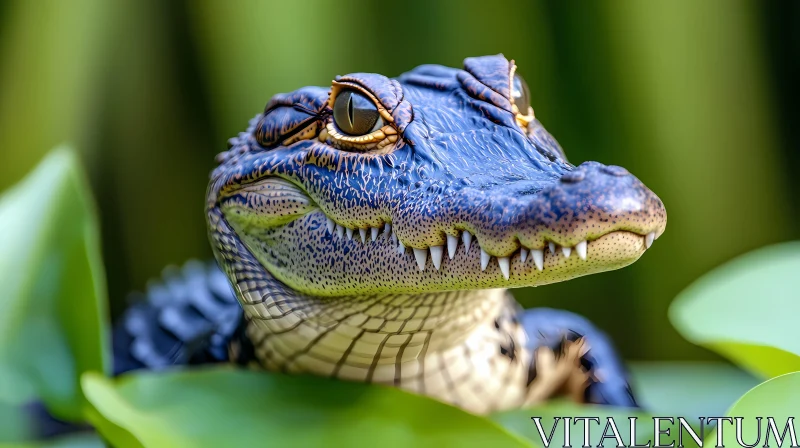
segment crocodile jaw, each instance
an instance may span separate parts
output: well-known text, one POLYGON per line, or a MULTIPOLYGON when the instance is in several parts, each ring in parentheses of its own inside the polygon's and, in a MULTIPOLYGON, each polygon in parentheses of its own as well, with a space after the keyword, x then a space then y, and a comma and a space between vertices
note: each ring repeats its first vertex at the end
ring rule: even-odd
POLYGON ((332 296, 392 293, 415 293, 437 291, 535 286, 563 281, 585 275, 621 268, 635 262, 645 251, 647 237, 626 231, 615 231, 585 243, 585 258, 574 249, 554 245, 553 252, 548 248, 517 251, 506 257, 488 256, 474 238, 468 248, 463 239, 459 238, 451 258, 447 246, 418 249, 404 247, 393 238, 391 231, 378 232, 374 241, 371 231, 365 231, 366 237, 363 241, 360 232, 353 232, 352 237, 336 227, 329 233, 325 214, 315 212, 282 227, 256 234, 236 230, 245 245, 272 275, 292 289, 311 295, 332 296), (298 244, 265 246, 263 241, 282 241, 293 240, 298 244), (297 235, 304 235, 302 241, 297 240, 297 235))
MULTIPOLYGON (((226 194, 221 200, 220 209, 234 232, 251 253, 270 274, 296 291, 315 296, 335 296, 398 293, 410 293, 503 287, 508 288, 543 285, 567 280, 580 276, 621 268, 635 262, 665 227, 665 214, 662 203, 647 190, 646 201, 638 203, 629 196, 624 196, 610 213, 581 213, 582 208, 575 206, 572 218, 565 222, 531 218, 516 221, 515 227, 491 226, 485 229, 452 213, 453 221, 416 227, 416 234, 401 219, 375 227, 345 227, 326 215, 320 206, 297 185, 274 177, 269 178, 226 194), (435 243, 416 248, 425 238, 435 243)), ((569 202, 591 202, 589 196, 577 195, 578 199, 560 192, 559 200, 569 202)), ((552 209, 553 195, 545 194, 536 198, 552 209)), ((540 212, 530 200, 521 210, 540 212)))

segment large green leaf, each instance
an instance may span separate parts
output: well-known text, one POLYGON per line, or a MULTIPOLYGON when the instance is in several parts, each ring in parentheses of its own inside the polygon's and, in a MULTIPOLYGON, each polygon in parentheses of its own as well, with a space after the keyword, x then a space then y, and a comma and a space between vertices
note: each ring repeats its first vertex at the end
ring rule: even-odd
MULTIPOLYGON (((800 372, 795 372, 773 378, 753 388, 738 400, 725 415, 734 418, 741 418, 741 440, 748 445, 753 444, 760 446, 799 446, 796 442, 800 442, 800 425, 797 420, 800 410, 800 372), (793 423, 795 439, 791 441, 788 430, 781 444, 776 443, 775 435, 781 435, 786 428, 787 419, 791 417, 795 418, 793 423), (768 417, 774 418, 774 426, 770 425, 768 417), (762 418, 760 425, 760 435, 758 417, 762 418)), ((725 446, 741 446, 737 441, 736 420, 732 422, 721 422, 722 433, 721 437, 725 446)), ((706 440, 706 446, 715 446, 717 433, 706 440)))
MULTIPOLYGON (((597 447, 601 442, 601 438, 609 418, 614 419, 619 434, 625 444, 630 445, 629 417, 636 417, 636 441, 642 444, 652 439, 653 432, 651 414, 635 410, 605 406, 580 405, 566 400, 555 400, 533 408, 496 413, 491 418, 514 432, 539 444, 554 447, 572 446, 579 447, 584 445, 584 425, 588 426, 591 447, 597 447), (569 426, 569 444, 565 444, 565 426, 569 426), (581 421, 574 418, 588 417, 599 420, 581 421), (538 419, 540 427, 535 424, 533 417, 538 419)), ((618 444, 614 439, 608 438, 602 441, 603 446, 614 447, 618 444)))
POLYGON ((0 341, 0 401, 16 405, 41 398, 56 415, 69 419, 80 419, 84 402, 80 389, 80 374, 88 370, 106 370, 106 303, 104 277, 94 208, 76 156, 71 150, 64 148, 54 151, 24 180, 0 198, 0 341))
POLYGON ((198 370, 126 375, 115 381, 90 372, 83 376, 84 392, 97 411, 90 418, 103 435, 118 447, 155 446, 210 447, 228 446, 235 439, 237 446, 343 446, 420 447, 427 446, 522 447, 530 444, 490 421, 437 401, 389 387, 331 380, 322 378, 244 371, 225 368, 211 368, 198 370))
POLYGON ((632 378, 631 383, 640 406, 652 415, 667 416, 683 416, 690 417, 714 415, 720 415, 747 391, 758 384, 759 380, 747 372, 726 363, 708 362, 637 362, 629 364, 632 378))
POLYGON ((20 406, 13 405, 0 401, 0 448, 2 448, 4 443, 20 442, 29 437, 31 433, 30 423, 20 406))
POLYGON ((105 444, 95 433, 86 433, 84 434, 74 434, 57 438, 50 440, 19 443, 11 443, 5 444, 0 442, 0 448, 104 448, 105 444))
MULTIPOLYGON (((575 422, 574 417, 598 417, 600 423, 589 421, 591 445, 595 447, 599 444, 609 417, 614 419, 623 441, 628 444, 630 440, 629 417, 636 417, 636 439, 641 444, 653 439, 655 429, 652 417, 657 416, 684 416, 699 435, 698 416, 721 415, 744 393, 758 383, 752 376, 732 366, 720 363, 631 363, 632 385, 641 409, 637 410, 604 406, 581 405, 561 400, 552 401, 529 409, 515 410, 495 414, 490 417, 510 430, 543 445, 539 430, 531 418, 539 416, 541 427, 546 437, 550 437, 550 432, 555 425, 550 447, 564 447, 564 417, 571 417, 570 444, 575 447, 583 445, 583 421, 575 422)), ((677 435, 680 429, 678 422, 662 422, 661 429, 670 429, 672 435, 677 435)), ((617 446, 614 438, 605 438, 603 446, 617 446)), ((691 437, 684 431, 684 444, 693 446, 691 437)), ((662 441, 668 440, 669 436, 662 436, 662 441)))
POLYGON ((691 342, 711 348, 753 372, 769 377, 800 370, 800 340, 796 332, 797 319, 800 309, 800 242, 792 242, 767 247, 741 256, 710 272, 685 289, 677 298, 670 308, 670 319, 679 332, 691 342))

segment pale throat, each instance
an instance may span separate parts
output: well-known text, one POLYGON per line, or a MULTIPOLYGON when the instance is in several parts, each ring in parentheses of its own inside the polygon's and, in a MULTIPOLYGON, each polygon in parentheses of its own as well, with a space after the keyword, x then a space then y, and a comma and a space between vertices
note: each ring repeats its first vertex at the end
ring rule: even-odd
POLYGON ((345 365, 370 366, 402 363, 424 357, 426 353, 444 351, 463 344, 480 327, 495 326, 494 321, 510 306, 506 289, 455 291, 414 294, 391 294, 329 298, 304 295, 275 282, 259 292, 263 301, 251 304, 244 303, 244 310, 251 322, 249 329, 258 356, 267 368, 285 370, 305 370, 310 361, 319 370, 334 369, 329 373, 334 374, 345 365))

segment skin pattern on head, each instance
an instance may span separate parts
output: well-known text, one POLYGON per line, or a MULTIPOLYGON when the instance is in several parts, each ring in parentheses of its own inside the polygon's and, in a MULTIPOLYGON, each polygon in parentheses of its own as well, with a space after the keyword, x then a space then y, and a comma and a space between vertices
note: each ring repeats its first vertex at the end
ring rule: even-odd
POLYGON ((230 281, 249 321, 248 332, 261 365, 274 371, 305 372, 351 380, 386 383, 431 396, 478 413, 529 405, 562 392, 587 401, 589 386, 604 381, 589 360, 596 344, 585 333, 566 327, 553 344, 524 322, 526 317, 504 288, 542 285, 623 267, 635 261, 666 228, 666 211, 660 199, 624 168, 591 162, 572 166, 557 143, 534 116, 526 87, 513 62, 500 55, 465 59, 463 71, 434 65, 421 66, 393 80, 378 74, 359 73, 337 77, 330 88, 308 87, 273 97, 244 133, 230 140, 230 149, 218 156, 219 165, 211 175, 206 210, 211 242, 218 262, 230 281))

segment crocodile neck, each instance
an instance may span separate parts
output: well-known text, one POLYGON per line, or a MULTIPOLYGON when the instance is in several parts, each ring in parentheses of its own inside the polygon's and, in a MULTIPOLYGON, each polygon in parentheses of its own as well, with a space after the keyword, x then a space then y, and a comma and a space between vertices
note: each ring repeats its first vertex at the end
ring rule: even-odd
POLYGON ((525 388, 531 355, 525 348, 526 337, 515 317, 519 308, 505 289, 457 291, 422 294, 393 294, 326 298, 303 295, 274 280, 263 282, 259 302, 244 306, 249 320, 248 335, 253 342, 257 358, 265 369, 293 373, 308 373, 348 380, 372 382, 396 386, 418 393, 429 395, 482 412, 522 405, 529 397, 525 388))
MULTIPOLYGON (((426 294, 393 294, 328 298, 307 296, 283 287, 266 289, 263 302, 249 307, 248 314, 257 326, 264 327, 284 344, 296 349, 312 345, 312 351, 345 366, 355 358, 369 357, 367 364, 394 364, 398 358, 407 361, 421 358, 426 352, 446 350, 463 343, 476 328, 493 320, 507 306, 506 291, 502 289, 442 292, 426 294), (386 344, 404 349, 400 355, 396 350, 387 350, 386 344)), ((283 357, 280 367, 290 370, 302 354, 296 351, 283 357)))

